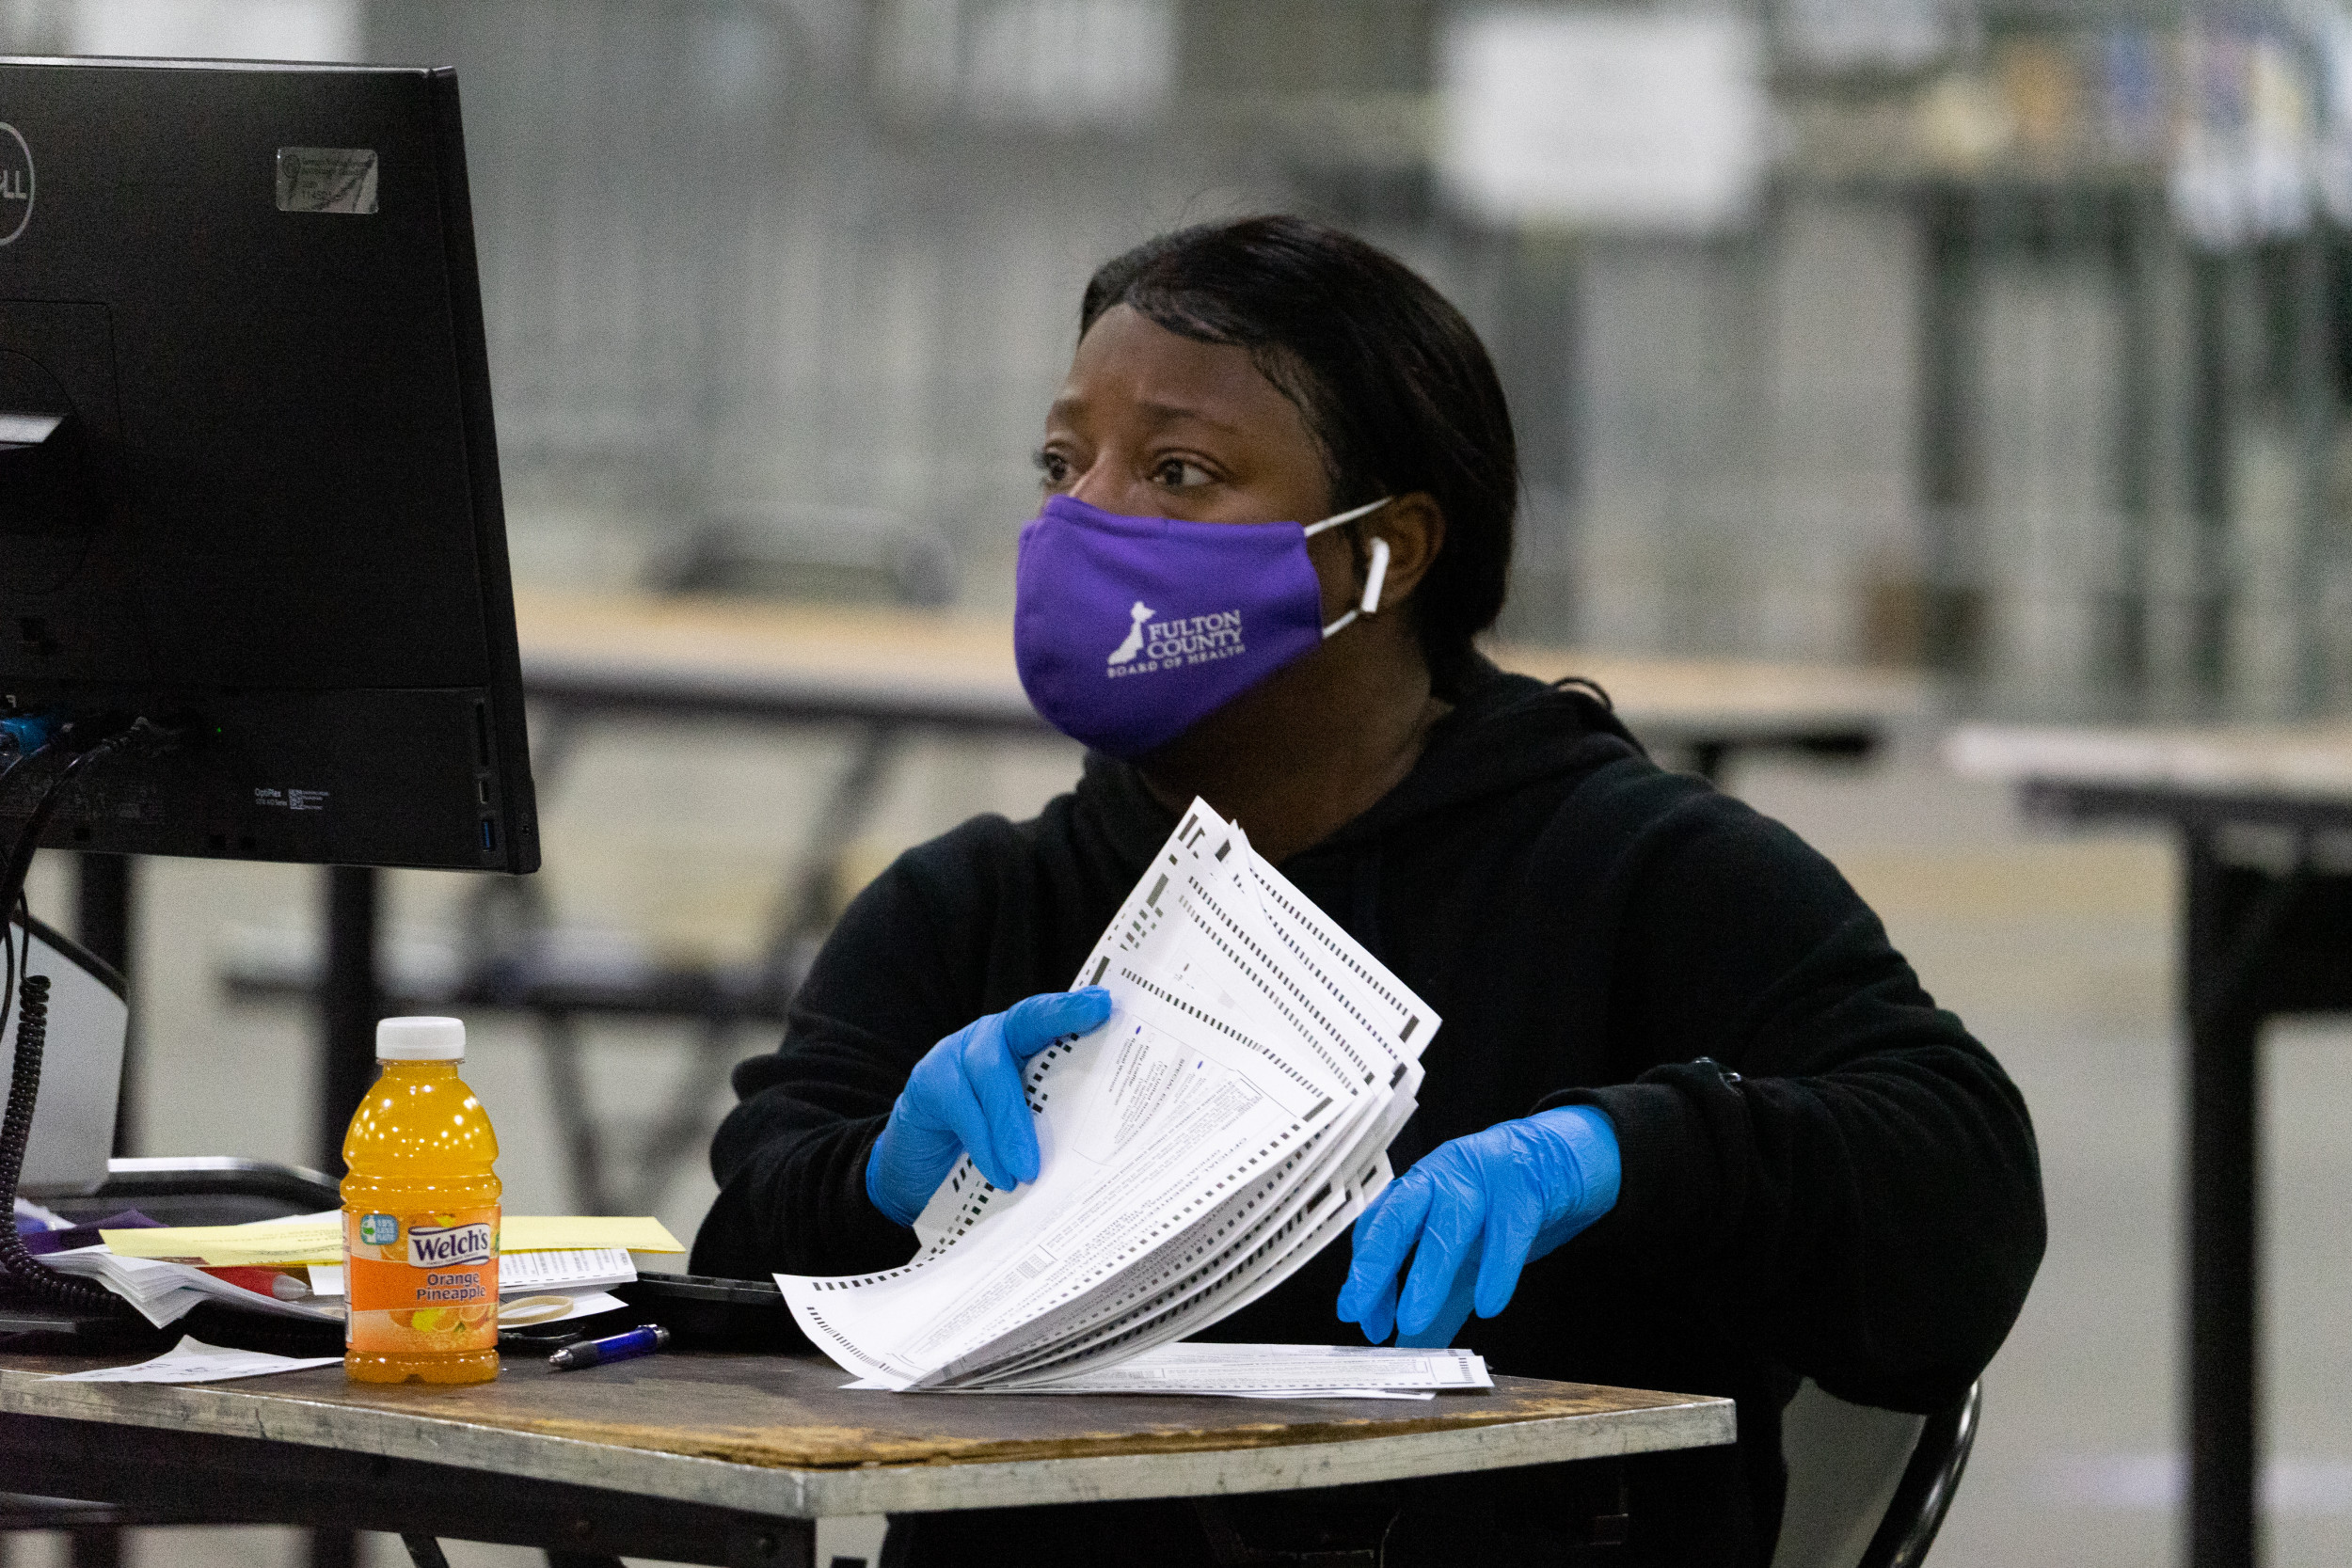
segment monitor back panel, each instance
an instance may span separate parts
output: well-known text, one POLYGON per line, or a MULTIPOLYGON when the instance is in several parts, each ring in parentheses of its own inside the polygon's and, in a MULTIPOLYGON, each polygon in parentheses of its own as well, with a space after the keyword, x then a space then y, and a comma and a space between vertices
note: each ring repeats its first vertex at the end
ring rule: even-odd
POLYGON ((85 514, 0 505, 0 696, 17 706, 142 715, 173 724, 182 738, 170 751, 93 769, 71 789, 45 842, 103 850, 478 869, 531 870, 538 856, 455 80, 445 71, 0 60, 0 411, 70 414, 91 503, 85 514))

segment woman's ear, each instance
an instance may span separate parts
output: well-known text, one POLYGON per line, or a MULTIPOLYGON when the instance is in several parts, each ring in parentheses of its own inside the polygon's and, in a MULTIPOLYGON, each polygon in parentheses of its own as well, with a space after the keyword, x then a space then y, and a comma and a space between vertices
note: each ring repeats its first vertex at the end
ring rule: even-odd
POLYGON ((1390 554, 1378 607, 1384 612, 1406 601, 1427 573, 1444 545, 1447 519, 1436 499, 1425 492, 1414 492, 1401 497, 1365 520, 1367 546, 1373 537, 1387 541, 1390 554))

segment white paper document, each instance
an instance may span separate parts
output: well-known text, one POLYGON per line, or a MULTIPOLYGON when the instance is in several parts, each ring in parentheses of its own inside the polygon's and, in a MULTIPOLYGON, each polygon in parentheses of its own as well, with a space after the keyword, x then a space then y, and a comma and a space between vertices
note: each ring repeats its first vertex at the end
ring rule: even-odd
MULTIPOLYGON (((1014 1387, 993 1386, 973 1391, 990 1393, 1089 1394, 1159 1393, 1270 1398, 1432 1398, 1438 1391, 1491 1391, 1492 1379, 1481 1355, 1460 1349, 1421 1350, 1391 1347, 1186 1343, 1165 1345, 1122 1361, 1045 1384, 1014 1387)), ((850 1388, 887 1387, 872 1379, 844 1386, 850 1388)))
POLYGON ((317 1300, 305 1276, 308 1272, 254 1267, 227 1270, 226 1275, 186 1264, 120 1256, 102 1244, 44 1255, 40 1260, 52 1269, 93 1280, 126 1300, 155 1327, 168 1326, 202 1302, 214 1301, 270 1315, 339 1323, 343 1315, 341 1302, 317 1300))
POLYGON ((500 1291, 501 1296, 548 1291, 569 1292, 600 1291, 635 1281, 638 1275, 629 1253, 619 1246, 502 1253, 500 1258, 500 1291))
POLYGON ((57 1375, 53 1381, 183 1383, 222 1381, 341 1364, 342 1355, 302 1358, 221 1348, 184 1335, 174 1349, 141 1364, 57 1375))
POLYGON ((1435 1401, 1436 1392, 1367 1388, 1319 1388, 1315 1389, 1211 1390, 1203 1391, 1223 1397, 1273 1400, 1351 1400, 1435 1401))
POLYGON ((1422 1052, 1439 1022, 1427 1005, 1251 851, 1242 831, 1196 800, 1089 956, 1074 983, 1106 987, 1115 1006, 1104 1026, 1032 1056, 1024 1073, 1042 1156, 1040 1179, 1011 1193, 993 1189, 962 1159, 914 1223, 921 1249, 907 1266, 866 1276, 775 1276, 802 1328, 845 1370, 887 1388, 923 1389, 1032 1388, 1118 1365, 1210 1326, 1272 1289, 1343 1232, 1391 1178, 1384 1150, 1414 1110, 1422 1052))
MULTIPOLYGON (((618 1246, 548 1251, 501 1253, 500 1259, 500 1293, 501 1298, 546 1293, 576 1294, 601 1292, 638 1277, 630 1254, 618 1246)), ((306 1269, 314 1295, 340 1298, 345 1293, 345 1275, 342 1264, 312 1264, 306 1269)))
MULTIPOLYGON (((93 1280, 126 1300, 156 1327, 168 1326, 201 1303, 212 1301, 264 1314, 339 1323, 345 1314, 343 1265, 226 1266, 216 1270, 173 1261, 126 1257, 100 1244, 43 1256, 42 1261, 58 1271, 93 1280)), ((629 1252, 617 1246, 501 1254, 501 1321, 515 1325, 563 1321, 623 1305, 605 1291, 638 1277, 629 1252), (551 1307, 542 1305, 509 1320, 508 1309, 520 1297, 542 1297, 594 1298, 601 1306, 551 1307)))

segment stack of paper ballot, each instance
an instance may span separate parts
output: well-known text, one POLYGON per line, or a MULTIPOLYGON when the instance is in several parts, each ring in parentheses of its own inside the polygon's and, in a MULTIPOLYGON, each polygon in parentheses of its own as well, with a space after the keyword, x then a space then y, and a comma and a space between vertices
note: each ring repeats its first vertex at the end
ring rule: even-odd
MULTIPOLYGON (((775 1276, 798 1321, 818 1347, 870 1386, 900 1389, 1049 1389, 1204 1329, 1270 1291, 1344 1231, 1391 1178, 1385 1149, 1414 1110, 1422 1053, 1439 1022, 1422 1000, 1254 853, 1239 829, 1196 800, 1074 978, 1110 990, 1115 1008, 1105 1026, 1031 1057, 1025 1076, 1042 1156, 1040 1179, 1009 1194, 991 1187, 967 1158, 959 1163, 914 1224, 921 1249, 907 1266, 860 1277, 775 1276)), ((1258 1387, 1300 1388, 1320 1378, 1289 1378, 1260 1364, 1258 1387)), ((1154 1377, 1150 1386, 1214 1391, 1202 1381, 1154 1377)))
MULTIPOLYGON (((40 1259, 52 1268, 96 1281, 129 1302, 158 1328, 172 1323, 207 1299, 262 1313, 341 1323, 344 1290, 340 1211, 235 1226, 105 1229, 103 1244, 56 1252, 40 1259)), ((657 1220, 642 1217, 506 1216, 501 1232, 501 1325, 510 1327, 558 1322, 624 1306, 609 1290, 638 1277, 630 1252, 681 1253, 681 1246, 657 1220)))

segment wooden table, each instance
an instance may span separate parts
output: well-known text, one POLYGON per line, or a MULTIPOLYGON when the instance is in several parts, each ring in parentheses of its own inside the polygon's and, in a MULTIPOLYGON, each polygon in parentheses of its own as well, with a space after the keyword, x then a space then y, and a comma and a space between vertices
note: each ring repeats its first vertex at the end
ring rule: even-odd
MULTIPOLYGON (((1009 617, 869 606, 829 606, 636 594, 587 594, 517 589, 516 604, 525 686, 536 704, 556 712, 667 717, 737 717, 771 721, 896 721, 954 732, 1049 734, 1019 686, 1009 617)), ((1572 674, 1590 676, 1611 692, 1629 725, 1650 744, 1692 752, 1705 772, 1735 752, 1763 748, 1860 754, 1877 744, 1890 726, 1925 712, 1928 688, 1914 673, 1859 667, 1624 656, 1532 644, 1496 643, 1485 649, 1502 667, 1550 680, 1572 674)))
POLYGON ((1431 1402, 1277 1402, 1174 1397, 907 1396, 840 1390, 847 1374, 815 1358, 678 1354, 564 1375, 515 1356, 497 1384, 462 1389, 351 1386, 336 1367, 224 1384, 182 1386, 49 1382, 42 1375, 103 1363, 0 1352, 0 1471, 10 1489, 119 1503, 156 1517, 355 1528, 540 1546, 578 1556, 808 1568, 818 1518, 1323 1487, 1729 1444, 1736 1434, 1730 1401, 1502 1377, 1493 1394, 1442 1395, 1431 1402))
POLYGON ((2279 1014, 2352 1011, 2352 726, 2109 729, 1975 726, 1959 730, 1947 740, 1947 758, 1961 772, 2013 783, 2029 811, 2070 820, 2140 820, 2172 828, 2183 846, 2185 921, 2179 963, 2190 1056, 2186 1086, 2188 1432, 2190 1457, 2187 1560, 2195 1568, 2251 1568, 2258 1557, 2259 1391, 2258 1310, 2259 1036, 2265 1021, 2279 1014))

